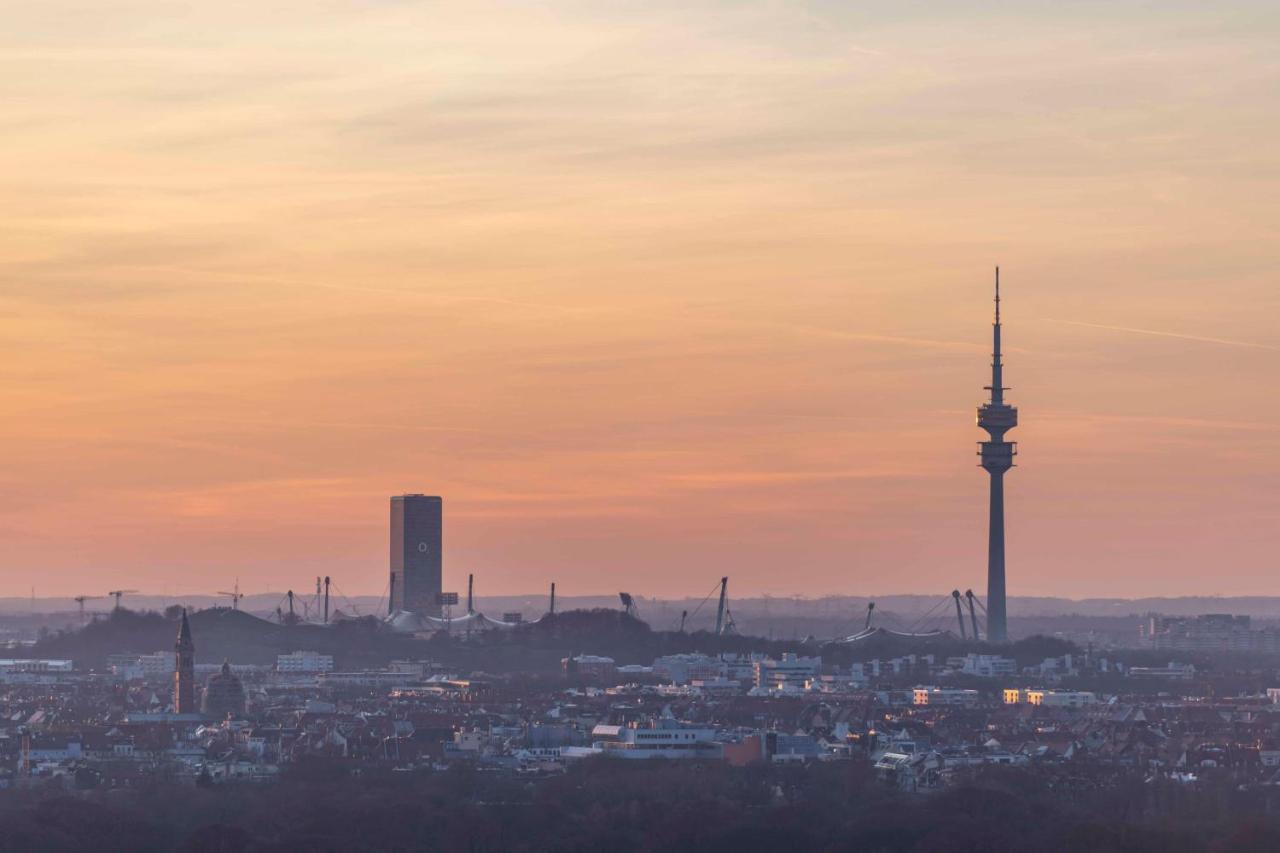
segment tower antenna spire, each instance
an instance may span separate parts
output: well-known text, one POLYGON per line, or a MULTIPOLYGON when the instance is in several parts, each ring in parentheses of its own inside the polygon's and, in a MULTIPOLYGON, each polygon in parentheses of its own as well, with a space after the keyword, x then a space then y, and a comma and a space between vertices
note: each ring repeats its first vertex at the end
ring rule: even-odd
POLYGON ((995 305, 995 322, 998 326, 1001 322, 1000 317, 1000 269, 998 265, 995 268, 995 295, 994 299, 995 305))

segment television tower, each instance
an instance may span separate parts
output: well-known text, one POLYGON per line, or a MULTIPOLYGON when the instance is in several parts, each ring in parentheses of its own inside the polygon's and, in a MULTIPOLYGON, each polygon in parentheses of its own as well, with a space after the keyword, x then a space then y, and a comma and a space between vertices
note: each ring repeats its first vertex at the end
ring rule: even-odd
POLYGON ((1017 443, 1005 441, 1005 432, 1017 426, 1017 408, 1005 403, 1002 370, 999 270, 996 266, 995 277, 995 318, 993 326, 993 353, 991 385, 985 388, 990 391, 990 400, 977 409, 977 425, 988 433, 990 440, 980 443, 981 465, 990 476, 989 540, 987 610, 988 614, 987 634, 990 642, 1003 643, 1007 638, 1003 475, 1013 466, 1017 443))

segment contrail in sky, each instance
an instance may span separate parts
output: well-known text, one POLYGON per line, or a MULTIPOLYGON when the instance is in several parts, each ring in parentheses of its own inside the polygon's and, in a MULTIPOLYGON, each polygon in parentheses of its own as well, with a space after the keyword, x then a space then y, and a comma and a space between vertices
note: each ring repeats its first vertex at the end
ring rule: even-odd
POLYGON ((1245 348, 1273 351, 1280 351, 1280 347, 1264 344, 1163 331, 1065 320, 1050 319, 1049 321, 1069 325, 1090 328, 1177 339, 1245 348))
POLYGON ((896 344, 929 348, 958 349, 984 349, 982 345, 969 342, 941 340, 854 332, 793 324, 771 323, 767 327, 813 336, 842 340, 896 344))

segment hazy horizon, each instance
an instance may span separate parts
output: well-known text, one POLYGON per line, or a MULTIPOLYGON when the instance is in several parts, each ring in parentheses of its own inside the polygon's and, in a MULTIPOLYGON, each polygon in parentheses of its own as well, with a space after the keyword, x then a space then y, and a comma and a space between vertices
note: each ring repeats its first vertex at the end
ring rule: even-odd
POLYGON ((726 573, 734 596, 985 590, 987 477, 977 466, 974 412, 989 378, 992 267, 1002 266, 1008 399, 1020 408, 1019 465, 1007 477, 1009 597, 1261 596, 1274 589, 1280 501, 1280 342, 1276 220, 1280 12, 1274 4, 1110 3, 1029 3, 993 11, 983 4, 646 2, 228 3, 187 6, 144 0, 10 4, 4 33, 6 157, 0 163, 0 389, 7 411, 0 423, 0 596, 69 596, 125 586, 176 598, 177 590, 300 589, 331 574, 349 595, 377 595, 387 584, 389 496, 412 491, 445 497, 445 587, 461 589, 473 571, 487 592, 606 587, 652 597, 699 597, 726 573))

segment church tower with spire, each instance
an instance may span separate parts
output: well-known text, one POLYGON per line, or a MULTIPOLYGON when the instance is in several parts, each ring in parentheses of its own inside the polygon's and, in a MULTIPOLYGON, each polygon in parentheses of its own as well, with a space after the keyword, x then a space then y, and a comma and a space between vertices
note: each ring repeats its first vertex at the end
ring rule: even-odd
POLYGON ((1004 402, 1003 370, 1001 350, 1001 332, 999 267, 995 272, 995 316, 993 328, 992 384, 985 389, 990 391, 990 400, 977 409, 977 425, 988 433, 989 440, 980 443, 981 465, 990 475, 987 616, 987 632, 989 641, 999 643, 1007 642, 1004 506, 1004 474, 1013 466, 1017 443, 1005 441, 1005 433, 1018 425, 1017 408, 1004 402))
POLYGON ((176 661, 174 680, 174 712, 178 714, 192 714, 198 712, 195 699, 194 655, 195 649, 186 610, 183 608, 177 639, 175 643, 176 661))

